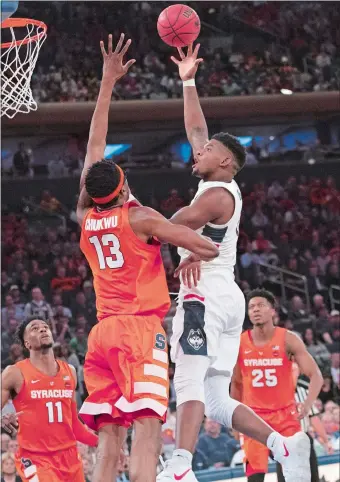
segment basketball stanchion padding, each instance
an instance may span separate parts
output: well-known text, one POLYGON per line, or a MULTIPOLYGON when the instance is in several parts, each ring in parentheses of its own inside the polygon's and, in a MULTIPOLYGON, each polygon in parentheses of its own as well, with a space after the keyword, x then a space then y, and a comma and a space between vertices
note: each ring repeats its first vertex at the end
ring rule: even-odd
POLYGON ((37 104, 33 97, 30 85, 32 76, 36 63, 40 49, 46 38, 47 26, 42 22, 34 19, 16 18, 9 18, 1 23, 2 35, 2 39, 10 40, 1 44, 1 116, 6 116, 11 119, 18 113, 26 113, 37 110, 37 104))

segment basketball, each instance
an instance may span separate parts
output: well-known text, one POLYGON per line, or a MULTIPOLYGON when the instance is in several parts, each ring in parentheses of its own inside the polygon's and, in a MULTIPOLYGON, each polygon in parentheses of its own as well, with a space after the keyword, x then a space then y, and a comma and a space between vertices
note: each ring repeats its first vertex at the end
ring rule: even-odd
POLYGON ((194 42, 199 35, 201 26, 199 17, 195 11, 191 7, 180 4, 176 4, 168 7, 162 11, 158 18, 157 27, 159 35, 164 42, 169 45, 175 47, 184 47, 194 42))

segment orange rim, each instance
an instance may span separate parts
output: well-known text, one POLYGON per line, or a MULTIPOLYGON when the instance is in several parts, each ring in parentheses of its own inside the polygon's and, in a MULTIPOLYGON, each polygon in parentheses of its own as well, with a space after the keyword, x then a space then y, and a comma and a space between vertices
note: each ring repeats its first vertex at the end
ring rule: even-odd
MULTIPOLYGON (((24 45, 30 43, 30 42, 39 40, 43 36, 47 33, 47 27, 45 23, 41 21, 32 19, 20 18, 8 18, 1 23, 1 29, 5 28, 24 27, 31 24, 37 27, 42 27, 43 31, 29 38, 21 40, 17 40, 13 44, 19 45, 24 45)), ((13 42, 9 42, 5 43, 1 43, 1 48, 8 48, 12 46, 13 42)))

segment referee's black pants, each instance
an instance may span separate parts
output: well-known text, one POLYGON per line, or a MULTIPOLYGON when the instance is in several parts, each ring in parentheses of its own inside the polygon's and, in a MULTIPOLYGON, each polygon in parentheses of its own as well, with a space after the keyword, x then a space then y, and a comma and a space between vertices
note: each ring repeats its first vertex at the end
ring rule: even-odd
MULTIPOLYGON (((311 482, 319 482, 318 464, 317 459, 317 458, 314 447, 313 438, 307 433, 311 443, 310 461, 311 473, 311 482)), ((285 482, 285 479, 283 475, 281 465, 277 463, 277 471, 276 469, 277 474, 278 482, 285 482)))

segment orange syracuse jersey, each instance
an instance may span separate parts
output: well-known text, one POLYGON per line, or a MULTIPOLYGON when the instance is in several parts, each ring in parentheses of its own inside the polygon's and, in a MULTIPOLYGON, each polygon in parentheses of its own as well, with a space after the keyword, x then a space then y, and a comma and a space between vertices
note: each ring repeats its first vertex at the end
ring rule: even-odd
POLYGON ((252 334, 251 330, 245 331, 241 336, 241 341, 238 362, 242 374, 243 394, 242 402, 255 410, 274 411, 279 410, 295 403, 295 387, 293 375, 292 363, 289 359, 286 353, 286 334, 287 330, 276 326, 274 335, 270 341, 264 346, 255 346, 252 339, 252 334))
POLYGON ((22 412, 19 417, 18 441, 20 448, 35 452, 47 453, 66 449, 76 446, 76 441, 72 426, 72 402, 75 388, 75 382, 69 364, 58 359, 59 370, 56 376, 52 377, 41 372, 33 366, 28 358, 15 364, 23 374, 24 382, 20 392, 15 396, 13 403, 17 412, 22 412))
POLYGON ((160 251, 160 243, 154 239, 149 245, 136 236, 129 223, 129 207, 139 206, 136 202, 132 201, 121 206, 99 212, 96 207, 89 209, 83 221, 80 245, 81 249, 88 261, 94 277, 94 286, 96 294, 98 318, 100 320, 108 316, 119 314, 132 315, 136 314, 146 316, 150 314, 163 318, 169 309, 170 303, 164 268, 160 251))

